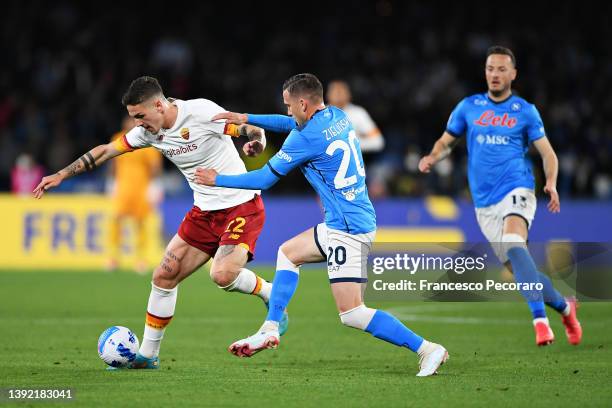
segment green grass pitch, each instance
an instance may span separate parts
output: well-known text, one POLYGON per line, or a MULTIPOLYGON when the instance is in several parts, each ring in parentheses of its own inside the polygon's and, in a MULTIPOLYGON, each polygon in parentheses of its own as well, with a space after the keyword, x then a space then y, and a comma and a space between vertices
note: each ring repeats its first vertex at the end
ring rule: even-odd
MULTIPOLYGON (((180 285, 176 312, 162 345, 160 370, 127 370, 108 372, 96 353, 97 336, 110 325, 130 326, 141 338, 149 289, 149 278, 129 273, 75 272, 0 272, 0 387, 73 388, 75 400, 68 406, 146 406, 150 407, 199 406, 336 406, 454 406, 610 406, 612 394, 612 303, 584 303, 579 311, 586 337, 578 348, 568 345, 558 315, 549 313, 557 341, 550 347, 536 348, 527 306, 519 303, 381 303, 369 305, 392 311, 415 331, 443 345, 450 351, 450 360, 435 377, 416 378, 418 358, 406 349, 401 349, 340 325, 324 269, 303 269, 297 293, 289 308, 291 325, 278 350, 263 352, 250 359, 238 359, 225 350, 232 341, 252 334, 261 324, 266 309, 258 298, 218 290, 203 269, 180 285)), ((270 280, 272 270, 256 270, 270 280)), ((39 401, 18 405, 38 406, 39 401)), ((44 404, 56 406, 66 402, 44 404)))

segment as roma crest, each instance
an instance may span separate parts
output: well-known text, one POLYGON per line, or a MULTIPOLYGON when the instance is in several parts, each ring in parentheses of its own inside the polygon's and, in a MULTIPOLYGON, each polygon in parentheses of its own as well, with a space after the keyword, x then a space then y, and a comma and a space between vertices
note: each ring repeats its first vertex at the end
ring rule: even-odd
POLYGON ((189 130, 188 128, 181 128, 180 133, 181 137, 186 140, 188 140, 190 135, 189 130))

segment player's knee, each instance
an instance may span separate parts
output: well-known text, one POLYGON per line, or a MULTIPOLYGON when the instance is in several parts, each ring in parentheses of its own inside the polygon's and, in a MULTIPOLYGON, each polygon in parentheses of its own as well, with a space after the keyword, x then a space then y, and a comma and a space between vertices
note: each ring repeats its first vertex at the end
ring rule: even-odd
POLYGON ((366 329, 373 317, 376 311, 376 309, 369 308, 363 304, 362 304, 354 308, 339 314, 341 322, 346 326, 351 327, 362 330, 366 329))
POLYGON ((279 248, 278 254, 282 253, 288 260, 294 264, 299 264, 298 253, 298 252, 294 246, 290 241, 285 241, 279 248))
POLYGON ((294 272, 299 273, 299 265, 287 256, 286 252, 285 243, 279 249, 277 255, 277 262, 276 266, 277 270, 289 270, 294 272))
POLYGON ((241 267, 227 263, 221 263, 221 264, 213 266, 210 271, 210 276, 213 281, 220 287, 227 287, 233 283, 236 279, 240 272, 241 267))

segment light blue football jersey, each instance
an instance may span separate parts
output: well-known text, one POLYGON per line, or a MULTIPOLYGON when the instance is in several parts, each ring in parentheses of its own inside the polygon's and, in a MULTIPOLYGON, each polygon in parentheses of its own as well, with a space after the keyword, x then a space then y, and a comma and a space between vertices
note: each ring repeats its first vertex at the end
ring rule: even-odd
POLYGON ((268 163, 273 172, 281 177, 298 166, 309 182, 321 198, 325 213, 325 222, 328 228, 354 234, 366 233, 376 230, 376 215, 368 195, 364 165, 358 138, 349 119, 343 111, 333 106, 329 106, 319 111, 303 126, 292 129, 282 147, 268 163))
POLYGON ((534 189, 535 185, 531 161, 527 155, 529 144, 545 136, 545 130, 539 113, 534 105, 517 96, 513 95, 501 102, 496 102, 490 99, 487 93, 466 97, 456 106, 449 119, 446 131, 457 138, 466 135, 468 155, 468 179, 472 197, 476 207, 485 207, 498 203, 512 190, 519 187, 534 189))

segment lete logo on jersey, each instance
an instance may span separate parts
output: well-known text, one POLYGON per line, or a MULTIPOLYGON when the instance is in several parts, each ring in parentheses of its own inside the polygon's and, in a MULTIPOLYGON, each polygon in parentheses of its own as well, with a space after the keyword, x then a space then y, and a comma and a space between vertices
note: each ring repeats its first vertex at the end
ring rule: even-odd
POLYGON ((510 129, 515 127, 517 123, 517 118, 511 117, 506 113, 501 116, 497 116, 493 110, 488 110, 483 112, 479 118, 473 122, 475 125, 484 126, 492 126, 496 127, 498 126, 510 128, 510 129))

